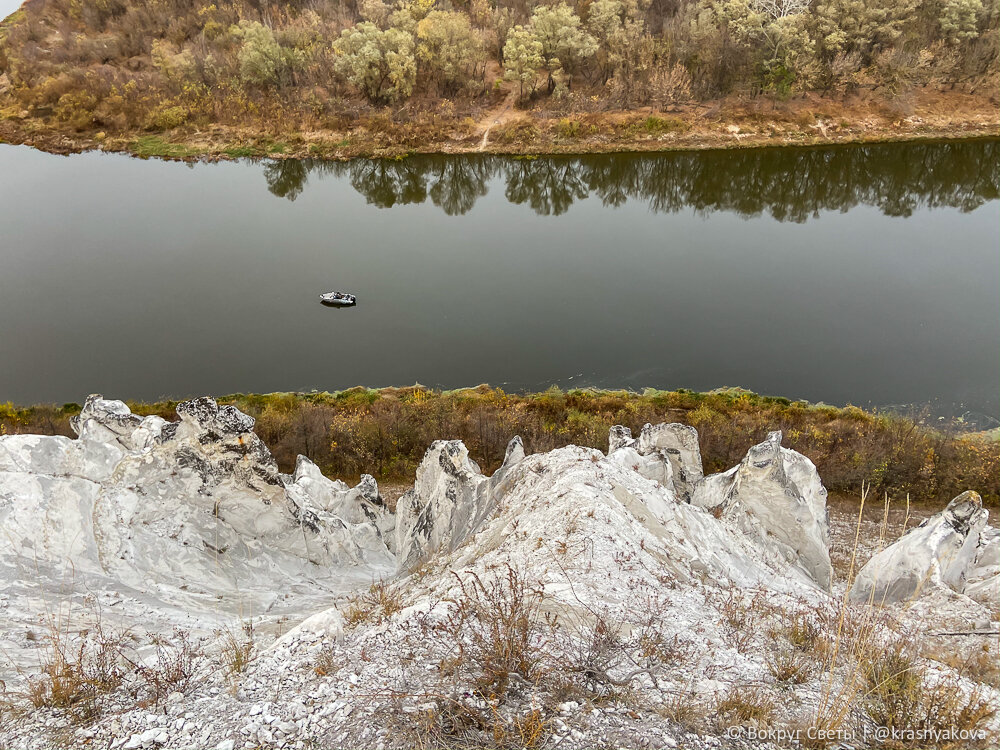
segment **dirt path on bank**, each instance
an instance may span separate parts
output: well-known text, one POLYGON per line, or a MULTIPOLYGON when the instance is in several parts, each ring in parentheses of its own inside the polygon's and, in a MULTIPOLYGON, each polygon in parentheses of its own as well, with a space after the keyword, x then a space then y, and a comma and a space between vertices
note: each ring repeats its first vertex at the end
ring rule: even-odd
POLYGON ((496 126, 505 123, 514 117, 514 106, 516 102, 517 94, 517 89, 512 87, 501 105, 489 113, 477 123, 476 129, 477 133, 482 129, 482 138, 477 152, 482 152, 487 148, 490 131, 496 126))

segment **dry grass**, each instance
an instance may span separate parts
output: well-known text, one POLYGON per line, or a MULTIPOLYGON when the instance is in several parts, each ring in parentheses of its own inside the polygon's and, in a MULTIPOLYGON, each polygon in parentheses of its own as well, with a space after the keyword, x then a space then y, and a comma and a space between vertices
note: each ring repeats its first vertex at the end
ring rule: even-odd
POLYGON ((75 721, 86 722, 95 720, 101 715, 105 698, 119 689, 125 681, 130 664, 124 656, 128 647, 126 634, 112 631, 98 625, 85 635, 73 636, 58 627, 51 627, 43 639, 39 651, 40 657, 39 672, 28 679, 27 698, 36 709, 44 707, 62 709, 75 721))
MULTIPOLYGON (((988 722, 996 713, 981 686, 963 682, 962 667, 966 667, 969 675, 988 676, 990 670, 983 656, 972 653, 967 664, 956 656, 937 658, 954 669, 943 673, 932 672, 920 652, 921 634, 906 631, 882 602, 871 599, 862 605, 848 605, 846 596, 862 558, 884 549, 894 535, 906 533, 910 520, 908 503, 902 523, 892 529, 889 497, 884 497, 872 549, 861 550, 862 527, 870 487, 865 484, 857 514, 854 545, 847 568, 845 596, 822 624, 820 637, 811 639, 824 658, 823 670, 826 675, 818 707, 802 728, 812 730, 812 737, 803 743, 810 747, 825 747, 853 734, 859 727, 877 727, 893 733, 886 747, 927 747, 935 733, 959 730, 972 734, 983 733, 983 743, 989 743, 988 722)), ((977 747, 975 740, 963 740, 960 746, 977 747)), ((808 643, 808 633, 795 638, 808 643)))
POLYGON ((237 629, 229 628, 220 632, 220 658, 230 677, 236 678, 244 672, 256 657, 257 653, 253 622, 248 620, 237 629))
POLYGON ((714 707, 716 716, 720 729, 749 724, 759 727, 765 727, 769 725, 774 712, 774 702, 758 688, 735 686, 717 698, 714 707))
POLYGON ((345 613, 345 620, 349 626, 355 626, 362 623, 375 624, 381 624, 389 619, 403 608, 402 591, 397 587, 392 586, 382 579, 371 584, 367 591, 352 598, 345 613))
POLYGON ((761 591, 756 592, 749 598, 743 590, 736 588, 729 588, 717 602, 724 627, 723 636, 728 644, 742 653, 749 653, 761 629, 761 619, 764 612, 768 608, 761 591))
MULTIPOLYGON (((861 703, 863 712, 875 725, 893 730, 898 747, 925 747, 933 733, 963 730, 973 735, 984 732, 982 746, 986 746, 987 723, 998 711, 981 687, 966 688, 956 675, 932 676, 917 656, 913 641, 898 640, 887 648, 871 654, 862 663, 864 682, 861 703)), ((974 747, 974 741, 960 743, 966 747, 974 747)))
POLYGON ((155 657, 150 665, 142 664, 137 666, 136 673, 145 688, 145 702, 154 706, 163 703, 170 694, 177 692, 186 693, 206 677, 207 660, 200 647, 185 630, 175 629, 171 636, 153 636, 155 657))
POLYGON ((947 666, 961 676, 969 679, 976 683, 985 685, 1000 690, 1000 639, 994 636, 989 636, 965 649, 952 642, 929 644, 922 649, 922 657, 947 666))
POLYGON ((503 711, 498 703, 489 703, 485 708, 442 695, 419 695, 422 703, 418 712, 401 712, 398 706, 387 714, 386 719, 394 734, 404 739, 407 745, 417 749, 444 748, 456 750, 490 749, 497 750, 518 750, 538 748, 545 745, 551 734, 551 723, 542 709, 533 706, 521 711, 503 711))
POLYGON ((334 675, 340 670, 342 664, 335 651, 331 645, 325 644, 321 649, 317 656, 313 670, 316 675, 320 677, 329 677, 334 675))
POLYGON ((209 664, 200 647, 186 631, 178 629, 169 636, 151 636, 154 656, 145 660, 140 657, 135 636, 127 631, 108 628, 100 622, 83 632, 73 633, 67 623, 52 619, 44 636, 37 636, 39 663, 36 671, 23 673, 26 679, 24 694, 14 694, 8 708, 15 708, 19 698, 34 707, 58 709, 73 722, 86 724, 97 720, 110 708, 145 707, 160 705, 173 692, 185 693, 208 677, 209 664))
POLYGON ((812 677, 815 667, 815 661, 807 655, 791 650, 782 649, 767 655, 767 666, 769 671, 778 683, 796 685, 805 683, 812 677))
POLYGON ((705 726, 706 718, 710 712, 709 707, 699 695, 693 691, 684 690, 671 693, 661 706, 657 707, 657 713, 685 729, 689 731, 699 731, 705 726))

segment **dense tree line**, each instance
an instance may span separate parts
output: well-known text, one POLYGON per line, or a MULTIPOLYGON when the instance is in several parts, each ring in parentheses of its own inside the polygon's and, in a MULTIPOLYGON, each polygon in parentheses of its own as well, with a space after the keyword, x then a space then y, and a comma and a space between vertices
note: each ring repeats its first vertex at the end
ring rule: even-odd
POLYGON ((412 104, 455 114, 455 107, 489 99, 507 80, 523 100, 535 98, 566 112, 669 105, 730 95, 781 97, 804 91, 838 92, 876 88, 891 97, 917 84, 971 85, 997 72, 999 0, 531 0, 290 0, 31 0, 0 29, 0 89, 22 106, 77 128, 165 130, 185 123, 240 122, 254 116, 306 126, 331 127, 365 107, 412 104))
POLYGON ((675 212, 690 208, 703 212, 730 211, 746 217, 767 213, 778 220, 801 222, 820 211, 843 211, 861 204, 874 206, 891 216, 907 216, 920 206, 957 208, 967 212, 1000 197, 1000 145, 995 141, 977 141, 799 149, 793 151, 776 149, 700 153, 682 152, 649 156, 633 155, 540 158, 529 161, 494 156, 414 157, 403 160, 368 160, 345 162, 286 160, 265 162, 264 172, 270 192, 293 201, 304 188, 310 175, 345 177, 371 204, 382 207, 431 201, 451 216, 468 212, 496 178, 503 181, 506 198, 544 215, 564 213, 575 201, 594 195, 606 205, 619 206, 630 200, 644 201, 653 212, 675 212))

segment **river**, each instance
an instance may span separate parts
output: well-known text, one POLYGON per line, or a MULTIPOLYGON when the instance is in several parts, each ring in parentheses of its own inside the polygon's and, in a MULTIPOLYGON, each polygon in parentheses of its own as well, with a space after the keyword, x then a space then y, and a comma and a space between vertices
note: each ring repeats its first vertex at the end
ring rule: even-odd
POLYGON ((486 382, 515 391, 580 386, 712 389, 723 385, 828 403, 922 408, 992 427, 1000 413, 1000 265, 998 208, 1000 141, 955 142, 522 159, 485 156, 413 157, 397 161, 174 163, 98 153, 61 157, 21 147, 0 145, 0 399, 17 403, 79 401, 89 392, 132 398, 413 384, 450 388, 486 382), (355 293, 360 303, 349 309, 323 308, 316 295, 332 289, 355 293))

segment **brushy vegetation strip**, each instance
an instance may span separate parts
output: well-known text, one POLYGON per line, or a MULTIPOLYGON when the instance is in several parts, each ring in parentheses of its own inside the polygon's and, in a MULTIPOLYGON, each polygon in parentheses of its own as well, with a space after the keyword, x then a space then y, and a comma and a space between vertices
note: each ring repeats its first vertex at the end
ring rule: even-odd
MULTIPOLYGON (((132 151, 183 159, 191 149, 139 134, 177 132, 181 140, 198 140, 209 125, 245 126, 267 134, 360 131, 370 145, 380 129, 411 145, 478 137, 476 120, 510 96, 509 104, 529 102, 557 124, 557 138, 573 140, 615 125, 609 121, 590 121, 573 116, 649 107, 664 110, 727 97, 772 102, 812 91, 830 99, 865 91, 901 119, 912 113, 906 97, 921 87, 995 92, 1000 19, 997 0, 785 0, 581 0, 577 1, 473 0, 453 4, 444 0, 295 0, 283 3, 185 0, 98 0, 32 0, 0 26, 0 120, 22 123, 21 136, 39 130, 132 136, 132 151)), ((279 140, 265 144, 232 143, 225 154, 285 153, 290 145, 279 140)), ((496 133, 509 141, 531 140, 531 122, 509 122, 496 133)), ((666 131, 687 128, 684 120, 657 119, 666 131)), ((835 117, 823 129, 840 127, 835 117)))
MULTIPOLYGON (((417 387, 373 390, 356 388, 336 393, 232 395, 219 399, 257 418, 256 430, 275 455, 283 472, 292 470, 297 454, 307 455, 329 475, 354 481, 360 473, 371 473, 381 480, 410 481, 429 444, 436 439, 462 439, 484 471, 493 471, 501 464, 508 439, 520 434, 530 452, 542 452, 573 443, 607 450, 608 429, 620 423, 637 432, 644 423, 679 422, 697 427, 706 473, 723 470, 739 463, 750 446, 763 440, 769 430, 783 429, 785 446, 800 451, 815 462, 827 488, 835 492, 857 493, 863 482, 871 482, 873 490, 901 497, 909 492, 912 501, 944 502, 969 488, 980 492, 988 502, 1000 501, 1000 443, 979 437, 945 435, 900 416, 870 413, 855 407, 838 408, 732 390, 707 393, 649 390, 641 394, 621 391, 574 390, 515 395, 487 387, 444 392, 417 387)), ((72 435, 68 419, 80 410, 78 405, 19 407, 0 405, 0 431, 72 435)), ((151 404, 129 402, 134 413, 174 419, 175 400, 151 404)))

